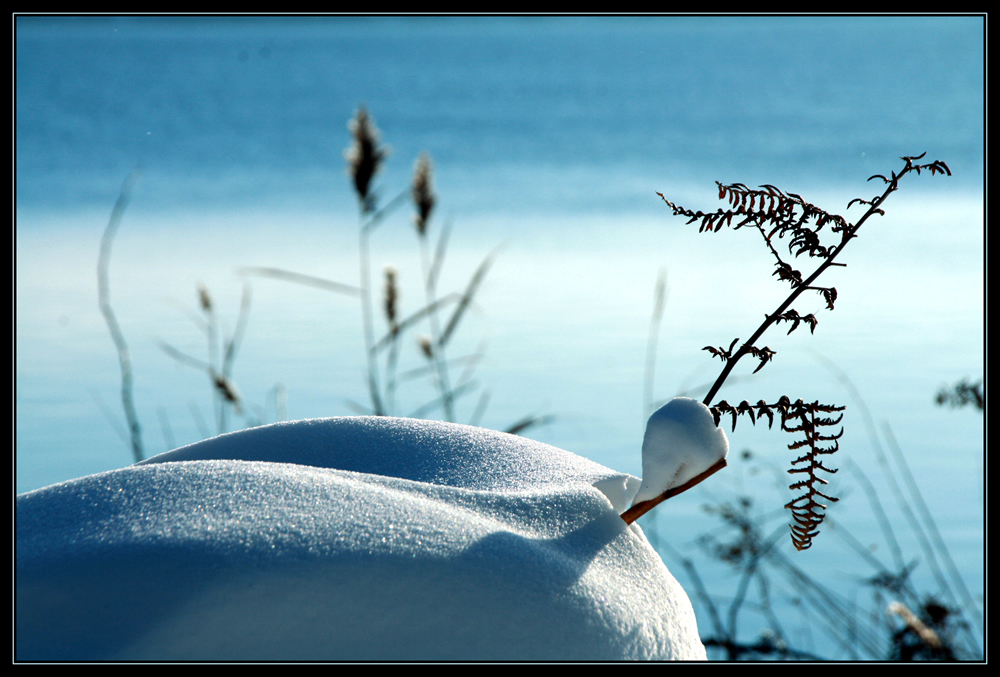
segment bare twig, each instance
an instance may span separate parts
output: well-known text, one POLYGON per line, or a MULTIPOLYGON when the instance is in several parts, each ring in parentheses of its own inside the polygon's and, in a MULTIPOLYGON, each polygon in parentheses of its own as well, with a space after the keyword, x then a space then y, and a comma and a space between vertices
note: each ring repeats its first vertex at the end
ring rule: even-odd
POLYGON ((131 451, 136 462, 142 461, 144 457, 141 430, 132 395, 133 377, 129 349, 110 303, 110 291, 108 275, 112 242, 130 199, 132 187, 139 177, 139 170, 135 169, 123 181, 119 195, 102 238, 97 270, 98 284, 99 306, 107 324, 118 353, 121 371, 121 398, 129 430, 131 451))
POLYGON ((359 296, 361 292, 360 288, 353 286, 332 281, 322 278, 269 267, 244 267, 237 269, 237 274, 266 277, 278 279, 354 296, 359 296))
POLYGON ((644 407, 645 416, 650 416, 654 412, 653 400, 656 348, 657 350, 659 331, 666 299, 666 269, 661 269, 657 281, 654 294, 654 307, 650 323, 647 347, 646 364, 645 368, 644 407))

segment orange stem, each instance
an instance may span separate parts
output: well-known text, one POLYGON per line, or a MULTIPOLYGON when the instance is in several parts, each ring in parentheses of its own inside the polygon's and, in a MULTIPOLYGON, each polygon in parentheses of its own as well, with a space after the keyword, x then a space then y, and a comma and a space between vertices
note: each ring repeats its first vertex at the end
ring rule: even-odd
POLYGON ((695 486, 728 465, 726 459, 722 458, 712 466, 706 470, 685 483, 667 490, 655 498, 637 503, 620 515, 626 524, 631 524, 658 504, 695 486))

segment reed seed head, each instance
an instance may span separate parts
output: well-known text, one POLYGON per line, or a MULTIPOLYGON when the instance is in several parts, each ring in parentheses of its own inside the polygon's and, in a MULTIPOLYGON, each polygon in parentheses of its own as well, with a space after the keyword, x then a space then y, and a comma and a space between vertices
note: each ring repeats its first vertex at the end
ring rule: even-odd
POLYGON ((429 359, 433 359, 433 354, 432 339, 426 335, 421 335, 418 339, 419 346, 423 354, 429 359))
POLYGON ((385 308, 386 316, 391 326, 395 328, 396 324, 398 295, 398 289, 396 281, 396 270, 390 266, 386 266, 385 271, 386 280, 385 291, 385 308))
POLYGON ((432 165, 428 153, 422 153, 418 159, 414 175, 412 193, 417 209, 415 220, 418 232, 421 236, 425 235, 427 222, 435 203, 435 198, 431 181, 432 165))
POLYGON ((215 386, 224 399, 232 404, 237 413, 241 413, 241 396, 238 389, 233 382, 224 375, 220 374, 214 374, 213 381, 215 386))
POLYGON ((199 300, 202 310, 207 313, 212 311, 212 300, 209 292, 207 288, 204 284, 199 283, 197 289, 199 297, 199 300))
POLYGON ((388 154, 388 148, 379 147, 379 134, 374 122, 362 105, 358 110, 355 118, 350 121, 349 128, 354 138, 354 144, 344 153, 348 163, 348 172, 353 181, 364 211, 368 212, 374 210, 374 197, 370 192, 371 181, 380 168, 380 166, 388 154))

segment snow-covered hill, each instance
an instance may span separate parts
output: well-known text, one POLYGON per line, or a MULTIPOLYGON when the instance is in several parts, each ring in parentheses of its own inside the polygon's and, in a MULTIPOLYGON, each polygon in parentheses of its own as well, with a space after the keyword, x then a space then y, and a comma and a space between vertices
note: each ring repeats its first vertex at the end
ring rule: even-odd
POLYGON ((619 517, 639 488, 639 480, 546 444, 484 429, 421 420, 363 417, 294 421, 227 434, 163 454, 137 465, 20 494, 16 500, 16 659, 21 660, 410 660, 535 660, 705 659, 690 601, 635 524, 627 527, 619 517))

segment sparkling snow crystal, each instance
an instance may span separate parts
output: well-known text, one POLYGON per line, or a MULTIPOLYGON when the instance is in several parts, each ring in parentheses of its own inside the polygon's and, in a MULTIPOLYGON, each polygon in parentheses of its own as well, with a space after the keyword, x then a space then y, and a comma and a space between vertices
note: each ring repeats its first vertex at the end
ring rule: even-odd
POLYGON ((708 469, 728 454, 728 440, 723 430, 715 425, 714 419, 708 407, 696 400, 677 396, 651 415, 648 421, 642 448, 642 485, 633 500, 634 504, 655 498, 669 489, 679 486, 708 469))

